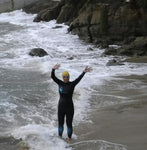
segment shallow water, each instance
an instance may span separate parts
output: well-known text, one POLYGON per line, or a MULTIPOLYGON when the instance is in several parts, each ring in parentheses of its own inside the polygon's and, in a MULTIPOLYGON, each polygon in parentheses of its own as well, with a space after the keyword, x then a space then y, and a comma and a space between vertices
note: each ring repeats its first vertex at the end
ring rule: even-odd
MULTIPOLYGON (((0 14, 0 136, 4 137, 11 135, 17 138, 22 138, 29 146, 33 150, 38 150, 42 149, 46 150, 65 149, 71 149, 65 142, 57 137, 57 119, 58 89, 55 83, 50 79, 50 73, 53 66, 57 63, 61 63, 61 68, 55 72, 59 78, 61 78, 61 74, 64 70, 68 70, 71 75, 71 80, 75 79, 83 70, 87 66, 92 66, 93 70, 91 73, 87 73, 77 87, 76 87, 73 99, 74 99, 75 107, 74 126, 76 126, 83 121, 87 122, 91 121, 87 114, 93 109, 98 109, 101 107, 127 102, 129 100, 123 95, 118 102, 114 97, 112 102, 109 94, 109 99, 101 99, 97 100, 93 98, 105 94, 100 87, 105 84, 105 79, 110 80, 114 76, 137 74, 142 75, 147 74, 147 64, 136 64, 126 63, 122 66, 117 66, 107 67, 106 64, 109 60, 113 58, 112 56, 108 57, 101 57, 103 50, 98 49, 94 45, 85 43, 78 38, 78 36, 67 33, 68 25, 60 24, 61 28, 55 28, 57 25, 55 20, 48 22, 44 22, 36 23, 32 22, 35 15, 25 13, 19 10, 13 12, 0 14), (41 58, 37 57, 32 57, 28 55, 31 48, 35 48, 38 47, 45 49, 49 55, 41 58), (97 91, 98 88, 102 90, 97 91), (92 101, 89 100, 93 97, 92 101)), ((66 128, 63 136, 66 137, 66 128)), ((73 138, 76 139, 77 137, 74 133, 73 138)), ((119 90, 124 87, 122 85, 119 90)), ((133 84, 128 86, 134 86, 133 84)), ((125 87, 129 85, 124 85, 125 87)))

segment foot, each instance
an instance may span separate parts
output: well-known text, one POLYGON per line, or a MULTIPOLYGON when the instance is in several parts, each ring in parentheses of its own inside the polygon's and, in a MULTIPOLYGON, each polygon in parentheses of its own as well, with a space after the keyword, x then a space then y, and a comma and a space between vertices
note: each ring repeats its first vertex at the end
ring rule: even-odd
POLYGON ((68 144, 69 143, 71 142, 71 138, 67 138, 66 140, 68 144))

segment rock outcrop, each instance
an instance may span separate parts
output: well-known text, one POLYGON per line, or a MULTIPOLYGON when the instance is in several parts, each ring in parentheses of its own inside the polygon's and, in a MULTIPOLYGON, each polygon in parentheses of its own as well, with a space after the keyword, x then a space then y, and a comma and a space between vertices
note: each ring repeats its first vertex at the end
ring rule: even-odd
POLYGON ((106 52, 106 54, 129 55, 129 56, 136 55, 147 55, 146 51, 147 25, 147 4, 146 0, 130 0, 130 2, 126 2, 125 0, 117 0, 119 1, 113 0, 62 0, 55 6, 51 7, 39 12, 38 16, 36 17, 34 21, 49 21, 53 19, 57 19, 57 23, 67 23, 69 26, 69 31, 73 34, 77 34, 79 37, 87 42, 91 42, 94 43, 100 47, 104 48, 108 48, 106 52), (112 44, 125 45, 121 48, 116 50, 107 47, 112 44))
POLYGON ((24 11, 28 13, 38 14, 42 11, 46 11, 46 9, 51 9, 56 6, 59 2, 58 1, 48 0, 39 0, 36 2, 31 4, 24 7, 23 8, 24 11))
POLYGON ((134 41, 129 44, 127 44, 121 45, 123 46, 117 49, 113 48, 114 47, 108 48, 106 49, 105 54, 108 55, 119 55, 134 56, 147 56, 147 37, 136 37, 134 41))
POLYGON ((41 48, 35 48, 33 49, 29 52, 29 54, 30 56, 34 56, 43 57, 49 54, 43 49, 41 48))

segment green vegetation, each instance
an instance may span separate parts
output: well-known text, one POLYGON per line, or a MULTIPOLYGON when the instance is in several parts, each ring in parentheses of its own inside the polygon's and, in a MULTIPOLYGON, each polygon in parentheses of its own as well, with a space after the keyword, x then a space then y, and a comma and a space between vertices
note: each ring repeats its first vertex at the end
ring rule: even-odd
POLYGON ((143 4, 144 11, 145 9, 147 12, 147 0, 143 0, 144 3, 143 4))
POLYGON ((101 10, 100 17, 100 24, 101 34, 104 34, 102 35, 107 34, 108 28, 108 14, 107 7, 103 5, 101 10))

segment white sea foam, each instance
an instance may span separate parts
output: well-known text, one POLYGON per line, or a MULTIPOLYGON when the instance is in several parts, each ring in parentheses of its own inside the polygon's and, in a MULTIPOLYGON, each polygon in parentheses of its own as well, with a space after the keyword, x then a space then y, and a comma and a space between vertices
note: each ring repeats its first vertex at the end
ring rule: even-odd
POLYGON ((93 77, 106 76, 118 75, 129 74, 146 74, 147 70, 146 68, 146 64, 131 64, 127 63, 123 66, 106 67, 106 62, 112 58, 110 57, 100 57, 103 51, 96 48, 92 45, 88 45, 79 40, 78 36, 67 34, 67 28, 69 27, 62 24, 62 28, 53 29, 51 28, 57 26, 56 22, 55 20, 48 22, 43 22, 37 23, 31 22, 36 15, 27 14, 19 10, 9 13, 4 13, 0 15, 0 22, 7 22, 22 26, 23 27, 19 31, 15 31, 11 33, 6 34, 3 38, 7 44, 12 43, 15 47, 10 48, 7 52, 0 55, 4 55, 12 53, 14 57, 11 59, 6 58, 1 60, 4 66, 5 65, 16 67, 21 67, 30 66, 37 62, 38 66, 43 72, 47 72, 51 69, 53 65, 59 62, 62 66, 61 71, 65 68, 75 75, 75 69, 77 73, 74 77, 76 77, 77 74, 82 71, 84 66, 88 65, 93 67, 93 72, 89 75, 93 77), (50 55, 43 58, 36 57, 32 59, 28 54, 31 48, 40 47, 45 49, 50 55), (89 51, 87 47, 92 47, 94 51, 89 51), (70 61, 71 56, 74 58, 70 61))
POLYGON ((32 150, 42 150, 40 149, 47 150, 58 150, 60 147, 60 150, 71 150, 71 148, 67 148, 67 143, 63 140, 56 136, 57 132, 55 128, 53 126, 49 125, 41 125, 32 124, 25 126, 18 129, 14 131, 13 136, 16 138, 22 138, 26 143, 27 141, 29 148, 30 146, 32 150))

